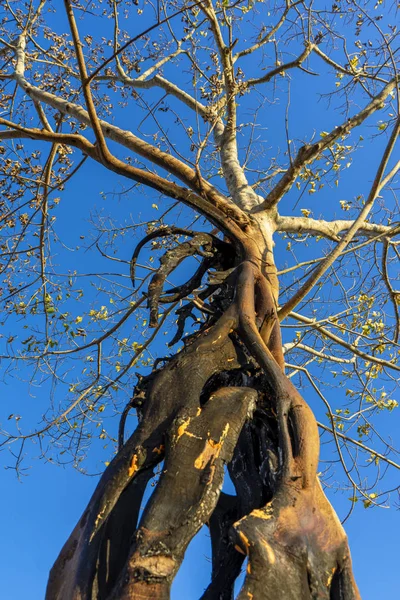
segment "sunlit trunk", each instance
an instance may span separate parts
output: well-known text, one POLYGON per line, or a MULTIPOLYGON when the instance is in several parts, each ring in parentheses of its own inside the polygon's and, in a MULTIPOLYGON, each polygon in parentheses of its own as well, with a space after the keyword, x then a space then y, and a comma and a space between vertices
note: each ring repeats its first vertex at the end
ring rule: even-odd
POLYGON ((184 348, 163 367, 140 381, 135 393, 140 424, 105 472, 86 510, 52 569, 47 592, 47 600, 66 600, 169 599, 172 581, 181 564, 188 544, 204 524, 209 524, 212 543, 212 580, 202 600, 230 600, 244 557, 248 557, 246 578, 238 599, 243 600, 288 600, 311 599, 350 600, 360 598, 352 574, 350 557, 345 533, 323 492, 318 479, 319 438, 314 414, 285 374, 278 311, 278 282, 273 257, 273 219, 260 220, 256 215, 241 242, 241 251, 220 275, 222 283, 218 294, 208 293, 209 316, 196 334, 190 337, 184 348), (139 506, 154 466, 163 461, 162 475, 138 523, 139 506), (236 497, 221 493, 225 464, 235 487, 236 497))

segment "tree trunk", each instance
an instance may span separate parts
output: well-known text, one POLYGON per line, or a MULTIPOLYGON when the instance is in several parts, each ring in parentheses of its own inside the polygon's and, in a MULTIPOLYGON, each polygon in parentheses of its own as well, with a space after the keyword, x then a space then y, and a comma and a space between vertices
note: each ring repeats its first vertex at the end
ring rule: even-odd
MULTIPOLYGON (((212 580, 201 600, 231 600, 244 557, 248 557, 247 572, 239 600, 354 600, 360 597, 353 577, 346 535, 318 481, 319 435, 313 413, 285 374, 277 306, 278 284, 273 258, 272 228, 269 220, 254 217, 243 238, 233 244, 217 242, 208 246, 207 268, 215 267, 214 282, 198 295, 202 302, 208 298, 207 317, 198 332, 188 338, 182 351, 138 383, 133 402, 139 414, 139 426, 105 471, 89 504, 51 570, 46 600, 168 600, 171 583, 181 564, 189 542, 205 523, 210 527, 212 546, 212 580), (163 461, 162 475, 138 523, 140 503, 154 467, 163 461), (236 489, 236 497, 221 493, 225 464, 236 489)), ((149 287, 149 305, 156 316, 158 304, 162 300, 159 275, 149 287)), ((208 244, 203 235, 203 248, 208 244)))

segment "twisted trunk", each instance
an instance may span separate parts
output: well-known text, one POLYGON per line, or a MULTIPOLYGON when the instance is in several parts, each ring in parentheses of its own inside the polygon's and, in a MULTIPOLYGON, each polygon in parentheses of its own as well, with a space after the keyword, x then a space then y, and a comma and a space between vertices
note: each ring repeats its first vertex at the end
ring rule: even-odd
MULTIPOLYGON (((212 546, 212 580, 201 600, 232 600, 234 583, 246 554, 248 558, 246 579, 238 597, 242 600, 297 600, 302 599, 356 600, 359 596, 353 577, 346 536, 318 481, 319 438, 315 418, 308 405, 285 375, 279 322, 277 314, 278 284, 273 258, 273 220, 266 214, 252 217, 252 223, 233 247, 219 247, 220 283, 201 294, 210 298, 208 318, 196 334, 190 337, 184 348, 164 366, 139 382, 134 396, 141 423, 103 474, 87 508, 60 554, 51 572, 46 596, 47 600, 88 600, 169 599, 172 580, 180 566, 189 542, 205 522, 210 527, 212 546), (162 475, 138 523, 141 500, 154 467, 163 460, 162 475), (236 490, 236 497, 220 493, 226 464, 236 490)), ((153 315, 157 315, 156 304, 163 299, 157 288, 149 302, 153 315)))

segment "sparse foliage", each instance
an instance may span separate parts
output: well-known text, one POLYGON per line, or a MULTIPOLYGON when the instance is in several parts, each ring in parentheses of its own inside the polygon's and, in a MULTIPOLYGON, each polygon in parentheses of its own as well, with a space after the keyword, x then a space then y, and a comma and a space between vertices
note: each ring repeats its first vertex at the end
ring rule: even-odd
POLYGON ((84 471, 87 454, 103 452, 106 467, 95 493, 51 571, 48 599, 166 598, 189 542, 205 522, 210 526, 213 556, 212 580, 202 600, 229 600, 246 554, 250 564, 238 599, 321 598, 348 600, 359 598, 344 532, 325 496, 323 486, 342 488, 349 497, 349 515, 358 501, 368 507, 389 505, 395 490, 387 471, 400 469, 386 424, 397 407, 396 392, 400 367, 398 150, 400 127, 398 15, 395 3, 362 1, 157 1, 5 0, 0 9, 0 55, 1 287, 4 379, 22 378, 28 390, 39 386, 47 401, 36 423, 25 423, 23 404, 14 407, 2 429, 2 448, 11 451, 12 465, 21 477, 26 453, 39 446, 41 455, 84 471), (69 191, 88 179, 105 208, 96 211, 97 200, 81 199, 82 211, 92 208, 90 224, 74 219, 80 241, 73 250, 64 240, 69 191), (226 464, 237 495, 220 492, 226 464), (155 489, 139 522, 140 504, 150 481, 155 489), (107 172, 114 177, 103 190, 97 188, 96 177, 107 172), (318 470, 320 436, 323 442, 324 473, 318 470), (311 409, 300 394, 313 397, 311 409))

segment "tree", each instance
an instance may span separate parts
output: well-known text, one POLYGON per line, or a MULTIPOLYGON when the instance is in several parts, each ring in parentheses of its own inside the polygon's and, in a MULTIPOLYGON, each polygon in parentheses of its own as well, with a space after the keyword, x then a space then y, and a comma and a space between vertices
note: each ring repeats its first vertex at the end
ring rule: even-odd
POLYGON ((25 432, 18 415, 9 415, 15 429, 3 430, 4 445, 12 445, 18 471, 28 441, 38 442, 43 453, 61 462, 65 452, 79 469, 90 442, 114 441, 103 420, 116 411, 120 417, 117 451, 101 478, 93 496, 50 573, 48 599, 165 599, 191 539, 206 522, 212 539, 212 580, 202 600, 233 598, 233 586, 247 555, 247 575, 238 599, 358 599, 345 532, 323 490, 318 469, 321 433, 330 439, 331 461, 340 460, 351 495, 351 508, 359 499, 367 507, 386 503, 389 495, 377 487, 386 468, 400 468, 389 455, 395 451, 375 428, 381 413, 393 410, 398 362, 399 312, 393 263, 398 259, 396 177, 400 164, 394 158, 400 127, 397 32, 390 7, 350 0, 333 3, 228 1, 131 2, 127 0, 6 2, 1 9, 2 83, 0 130, 2 145, 2 296, 7 322, 15 328, 2 357, 11 372, 22 364, 34 366, 33 383, 51 381, 51 401, 40 428, 25 432), (106 279, 95 263, 90 285, 81 284, 75 258, 63 273, 68 249, 61 245, 55 223, 61 193, 67 197, 69 181, 83 173, 91 162, 135 184, 123 193, 150 200, 162 216, 120 226, 100 215, 91 247, 114 267, 106 279), (153 361, 148 351, 157 334, 177 325, 171 345, 184 341, 177 353, 153 361), (325 423, 319 423, 301 393, 308 383, 323 402, 325 423), (299 110, 314 109, 318 94, 324 107, 324 129, 319 132, 319 117, 299 120, 299 110), (144 234, 129 259, 124 245, 131 232, 144 234), (226 464, 237 495, 221 493, 226 464), (367 167, 361 180, 350 175, 358 155, 367 167), (324 392, 334 381, 341 397, 331 405, 324 392), (155 488, 141 516, 141 502, 151 480, 155 488), (130 437, 124 431, 134 409, 138 423, 130 437), (367 459, 374 480, 372 486, 360 472, 367 459), (291 123, 291 101, 298 105, 296 123, 291 123), (126 282, 128 263, 135 290, 127 289, 126 282), (142 361, 142 374, 133 374, 137 361, 142 361), (289 332, 282 344, 281 325, 289 332), (133 397, 124 405, 135 380, 133 397), (277 271, 275 242, 281 266, 277 271), (331 375, 326 365, 338 366, 331 375))

